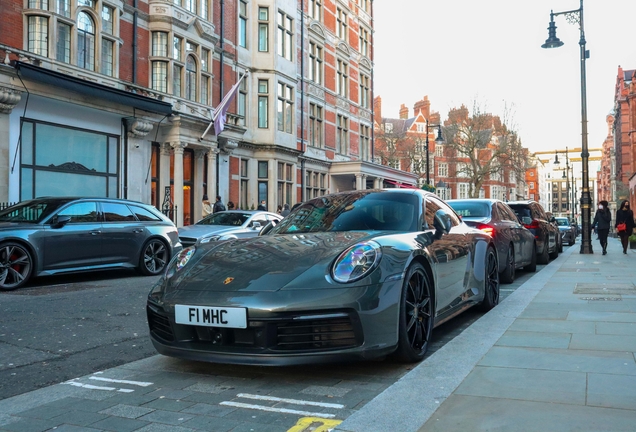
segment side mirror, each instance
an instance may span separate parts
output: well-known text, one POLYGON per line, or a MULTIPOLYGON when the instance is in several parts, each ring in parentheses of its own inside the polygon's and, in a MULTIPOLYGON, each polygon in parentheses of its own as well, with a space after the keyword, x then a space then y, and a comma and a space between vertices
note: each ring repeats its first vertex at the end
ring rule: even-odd
POLYGON ((60 228, 66 225, 71 220, 71 216, 65 215, 60 215, 62 216, 58 216, 51 222, 51 227, 55 229, 60 228))
POLYGON ((253 221, 255 222, 252 222, 252 229, 255 230, 260 230, 261 228, 261 223, 257 221, 253 221))
POLYGON ((436 231, 440 231, 447 234, 450 232, 452 226, 450 217, 445 211, 440 209, 435 213, 434 220, 434 227, 436 231))

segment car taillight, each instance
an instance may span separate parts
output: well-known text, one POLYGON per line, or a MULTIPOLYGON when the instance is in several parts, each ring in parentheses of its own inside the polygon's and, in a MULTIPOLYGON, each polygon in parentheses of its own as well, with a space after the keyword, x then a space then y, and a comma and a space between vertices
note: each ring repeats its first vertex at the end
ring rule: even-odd
POLYGON ((537 229, 540 227, 539 222, 539 221, 535 219, 534 218, 530 224, 524 224, 524 227, 528 229, 537 229))
POLYGON ((495 232, 495 228, 489 225, 485 224, 478 224, 477 223, 476 228, 488 234, 493 237, 494 237, 495 232))

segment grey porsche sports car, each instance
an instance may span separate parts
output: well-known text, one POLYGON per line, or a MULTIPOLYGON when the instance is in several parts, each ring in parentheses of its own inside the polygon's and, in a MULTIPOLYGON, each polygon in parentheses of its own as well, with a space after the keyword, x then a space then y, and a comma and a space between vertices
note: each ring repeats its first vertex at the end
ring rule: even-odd
POLYGON ((389 189, 342 192, 306 201, 263 236, 196 245, 184 249, 169 264, 164 275, 151 290, 146 304, 151 341, 159 353, 181 358, 212 362, 269 365, 282 365, 372 358, 392 354, 402 361, 418 362, 425 356, 434 327, 477 304, 487 311, 499 303, 499 283, 497 254, 490 236, 463 223, 454 211, 434 194, 414 189, 389 189))

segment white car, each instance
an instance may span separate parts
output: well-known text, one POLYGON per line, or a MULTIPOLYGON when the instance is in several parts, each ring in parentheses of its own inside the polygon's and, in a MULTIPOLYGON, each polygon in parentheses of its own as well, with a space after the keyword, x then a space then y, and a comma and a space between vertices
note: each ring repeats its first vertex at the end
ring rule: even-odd
POLYGON ((270 222, 275 225, 283 218, 279 214, 264 211, 230 210, 228 211, 223 211, 212 214, 199 221, 195 224, 178 228, 180 240, 184 248, 193 245, 198 241, 205 243, 212 241, 216 241, 241 238, 256 237, 262 229, 270 222))

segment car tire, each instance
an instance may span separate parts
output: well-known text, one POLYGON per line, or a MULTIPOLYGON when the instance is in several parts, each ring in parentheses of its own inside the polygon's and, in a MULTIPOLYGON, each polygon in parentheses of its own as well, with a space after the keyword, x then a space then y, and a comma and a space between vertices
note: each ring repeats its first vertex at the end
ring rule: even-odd
POLYGON ((555 247, 553 251, 549 253, 549 260, 553 260, 557 258, 558 258, 558 256, 561 249, 562 251, 562 242, 559 242, 557 239, 557 244, 555 244, 555 247))
POLYGON ((424 267, 419 263, 414 263, 409 268, 406 274, 399 304, 398 345, 394 355, 399 361, 411 363, 421 361, 427 352, 432 333, 435 312, 432 280, 424 267))
POLYGON ((575 239, 574 236, 568 244, 569 246, 573 246, 575 243, 575 239))
POLYGON ((537 263, 542 264, 548 264, 549 262, 548 241, 549 240, 545 240, 543 250, 541 254, 537 256, 537 263))
POLYGON ((509 247, 505 262, 506 266, 503 271, 500 275, 501 282, 508 284, 513 283, 515 278, 515 267, 516 265, 513 246, 512 243, 509 247))
POLYGON ((484 298, 480 304, 481 309, 486 312, 494 308, 499 302, 500 293, 498 265, 496 255, 493 248, 489 247, 486 253, 484 264, 484 298))
POLYGON ((31 277, 33 270, 33 259, 28 249, 22 244, 14 242, 8 242, 0 244, 0 290, 8 291, 22 287, 31 277))
POLYGON ((150 239, 146 244, 145 242, 140 256, 138 270, 144 275, 150 276, 159 274, 166 268, 169 258, 169 251, 165 243, 158 239, 150 239))
POLYGON ((530 272, 536 272, 537 268, 537 259, 536 246, 536 242, 533 247, 533 251, 530 264, 525 266, 523 270, 530 272))
MULTIPOLYGON (((558 253, 562 253, 563 251, 563 240, 561 237, 558 246, 558 250, 557 254, 555 258, 558 257, 558 253)), ((560 238, 560 235, 559 236, 560 238)))

